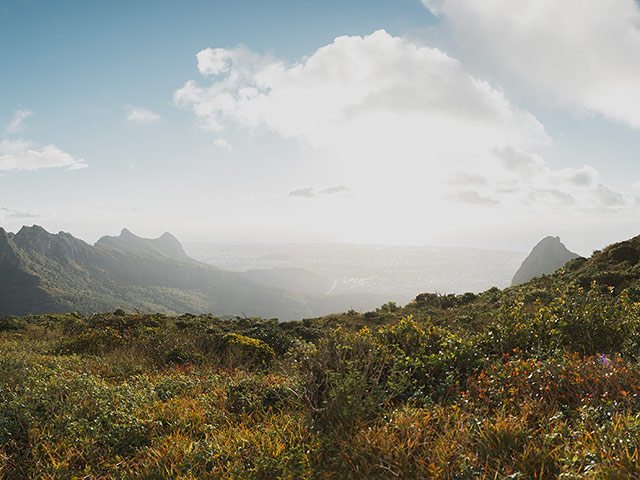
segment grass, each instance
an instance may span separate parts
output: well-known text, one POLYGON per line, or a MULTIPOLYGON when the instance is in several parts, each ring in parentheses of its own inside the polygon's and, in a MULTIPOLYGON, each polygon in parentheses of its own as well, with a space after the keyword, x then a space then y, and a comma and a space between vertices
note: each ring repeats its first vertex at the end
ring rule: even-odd
POLYGON ((359 479, 607 479, 640 478, 640 305, 630 289, 616 292, 596 284, 586 289, 576 284, 542 287, 537 283, 527 290, 491 291, 472 297, 425 297, 403 309, 390 304, 363 316, 355 312, 289 323, 251 318, 224 320, 209 315, 176 317, 117 312, 90 315, 64 314, 0 318, 0 478, 87 479, 135 478, 152 479, 359 479))

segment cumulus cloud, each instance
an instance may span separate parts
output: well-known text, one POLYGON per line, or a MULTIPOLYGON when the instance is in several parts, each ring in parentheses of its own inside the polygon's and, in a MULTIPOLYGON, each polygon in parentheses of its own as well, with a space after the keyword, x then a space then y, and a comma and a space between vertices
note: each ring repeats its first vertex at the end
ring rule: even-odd
POLYGON ((599 176, 599 172, 593 167, 585 165, 581 168, 566 168, 553 172, 553 176, 556 181, 578 187, 588 187, 593 186, 597 183, 599 176))
POLYGON ((444 28, 449 32, 456 50, 464 60, 491 65, 500 72, 510 74, 518 81, 564 105, 595 112, 640 129, 640 35, 640 7, 635 0, 538 0, 534 2, 524 0, 423 0, 424 5, 443 20, 444 28))
POLYGON ((526 152, 520 149, 512 147, 507 147, 503 149, 496 149, 496 153, 506 170, 524 176, 530 176, 539 174, 545 171, 545 162, 539 155, 526 152))
POLYGON ((625 205, 626 201, 623 195, 610 189, 604 185, 600 184, 595 188, 595 193, 602 206, 607 207, 617 207, 625 205))
POLYGON ((155 123, 161 119, 161 116, 150 110, 144 108, 136 107, 129 107, 127 115, 127 120, 132 123, 141 124, 150 124, 155 123))
POLYGON ((289 196, 298 197, 309 198, 313 198, 317 196, 317 194, 314 189, 313 187, 307 186, 309 187, 304 187, 296 189, 293 190, 289 192, 289 196))
POLYGON ((83 159, 78 159, 69 154, 52 144, 41 147, 36 146, 33 142, 21 138, 17 138, 13 135, 26 129, 24 121, 34 114, 29 110, 16 110, 13 118, 9 125, 5 128, 4 137, 0 139, 0 171, 25 170, 38 170, 43 168, 66 167, 73 170, 88 167, 83 159))
POLYGON ((512 105, 499 90, 492 88, 489 84, 466 73, 460 63, 439 50, 418 45, 380 30, 368 36, 338 37, 334 42, 293 64, 258 55, 243 47, 232 49, 208 49, 198 53, 198 68, 203 74, 213 76, 209 84, 202 85, 191 80, 174 93, 174 103, 193 112, 204 127, 214 130, 223 130, 226 120, 252 128, 263 127, 289 138, 300 138, 313 147, 334 147, 348 142, 365 143, 365 136, 373 144, 406 138, 414 142, 420 138, 422 144, 455 145, 460 137, 468 138, 472 148, 513 144, 524 146, 547 140, 544 129, 534 116, 512 105), (378 139, 368 138, 373 132, 378 139))
MULTIPOLYGON (((605 209, 610 212, 624 209, 633 205, 623 193, 614 190, 600 182, 600 172, 588 164, 578 168, 573 167, 554 170, 548 166, 540 155, 512 147, 496 149, 481 162, 471 163, 468 170, 456 173, 449 181, 449 185, 472 187, 479 195, 495 200, 506 206, 520 204, 529 207, 548 207, 558 214, 564 208, 585 211, 601 211, 605 209)), ((480 203, 482 199, 465 191, 465 195, 456 194, 452 196, 455 200, 470 203, 480 203)))
POLYGON ((231 151, 232 149, 232 145, 226 139, 222 138, 218 138, 213 141, 213 146, 217 148, 227 150, 227 151, 231 151))
POLYGON ((49 145, 39 148, 35 147, 32 143, 21 139, 15 140, 3 139, 0 143, 0 171, 9 170, 38 170, 43 168, 66 167, 70 169, 77 169, 84 168, 88 166, 83 159, 76 159, 71 155, 61 150, 56 145, 49 145))
POLYGON ((9 135, 21 132, 26 128, 24 124, 26 119, 33 115, 32 111, 26 110, 16 110, 12 119, 5 129, 5 134, 9 135))
MULTIPOLYGON (((371 211, 389 209, 396 213, 400 203, 430 205, 440 209, 447 203, 464 208, 464 204, 520 209, 537 205, 553 214, 567 208, 595 209, 603 207, 621 208, 629 203, 602 190, 597 170, 590 166, 551 169, 538 151, 552 144, 543 126, 534 115, 514 104, 501 89, 470 73, 460 61, 444 52, 380 30, 365 36, 343 36, 292 63, 258 54, 243 46, 231 49, 209 48, 198 53, 197 58, 200 79, 188 81, 174 93, 174 104, 193 113, 201 127, 218 133, 232 126, 272 133, 299 143, 304 151, 311 150, 317 174, 338 171, 371 211)), ((330 192, 309 186, 288 192, 290 197, 315 198, 330 192)), ((440 14, 447 20, 447 2, 468 1, 481 10, 472 0, 444 0, 440 14)))
POLYGON ((230 63, 235 55, 233 50, 229 50, 222 48, 208 48, 197 53, 198 69, 202 75, 217 75, 226 72, 229 68, 230 63))

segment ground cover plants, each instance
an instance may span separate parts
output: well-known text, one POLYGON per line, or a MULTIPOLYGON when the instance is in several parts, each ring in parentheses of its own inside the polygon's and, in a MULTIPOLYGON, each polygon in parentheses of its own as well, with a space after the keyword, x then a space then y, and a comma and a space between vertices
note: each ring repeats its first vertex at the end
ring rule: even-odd
POLYGON ((554 276, 537 279, 521 287, 461 295, 422 295, 404 308, 390 303, 365 314, 352 311, 315 319, 286 322, 256 318, 221 319, 211 315, 170 315, 117 312, 86 315, 72 313, 0 318, 0 478, 91 479, 113 478, 260 479, 424 478, 429 479, 640 479, 640 303, 634 270, 637 256, 619 245, 612 251, 598 252, 592 259, 576 261, 554 276))

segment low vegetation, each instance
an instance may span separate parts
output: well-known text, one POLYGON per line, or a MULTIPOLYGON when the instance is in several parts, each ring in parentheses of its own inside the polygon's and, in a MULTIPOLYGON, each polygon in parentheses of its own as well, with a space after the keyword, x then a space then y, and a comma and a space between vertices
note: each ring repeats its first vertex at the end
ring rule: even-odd
POLYGON ((220 319, 210 315, 172 316, 116 312, 89 315, 61 314, 1 318, 0 333, 0 478, 91 479, 107 478, 372 479, 640 479, 640 296, 637 289, 637 245, 627 242, 595 254, 591 260, 577 259, 560 272, 516 288, 461 295, 422 295, 404 308, 391 303, 364 314, 352 311, 320 318, 289 322, 251 318, 220 319))

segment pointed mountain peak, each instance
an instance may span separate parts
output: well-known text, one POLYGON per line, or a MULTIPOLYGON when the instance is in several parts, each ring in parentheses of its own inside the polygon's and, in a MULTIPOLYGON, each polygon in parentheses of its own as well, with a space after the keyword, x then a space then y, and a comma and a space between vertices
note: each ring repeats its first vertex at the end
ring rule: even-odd
POLYGON ((168 232, 166 232, 157 239, 151 241, 154 246, 168 256, 175 259, 184 260, 188 260, 190 259, 186 254, 181 244, 175 236, 168 232))
POLYGON ((15 243, 22 248, 23 246, 28 247, 38 242, 43 242, 50 241, 54 235, 49 232, 39 225, 28 226, 24 225, 16 234, 14 238, 15 243))
POLYGON ((547 274, 551 274, 563 266, 572 259, 579 257, 579 255, 568 250, 558 236, 547 236, 535 245, 514 276, 511 285, 514 286, 528 281, 536 277, 547 274))
POLYGON ((12 235, 4 230, 4 228, 0 227, 0 263, 16 264, 18 257, 15 244, 12 240, 12 235))
POLYGON ((139 237, 126 228, 123 228, 119 236, 116 237, 110 236, 101 237, 95 245, 120 250, 134 252, 139 254, 156 256, 160 255, 180 260, 191 260, 185 253, 181 244, 172 234, 166 232, 157 239, 150 239, 139 237))
POLYGON ((32 225, 31 227, 23 225, 19 231, 18 231, 17 235, 31 235, 48 236, 52 234, 45 229, 39 225, 32 225))
POLYGON ((4 229, 5 228, 0 227, 0 249, 4 246, 9 245, 8 244, 12 237, 13 236, 4 229))
POLYGON ((57 234, 52 234, 39 225, 34 225, 30 227, 24 226, 13 236, 12 240, 19 249, 30 252, 52 257, 68 259, 86 255, 90 246, 83 241, 74 237, 70 233, 60 232, 57 234))

